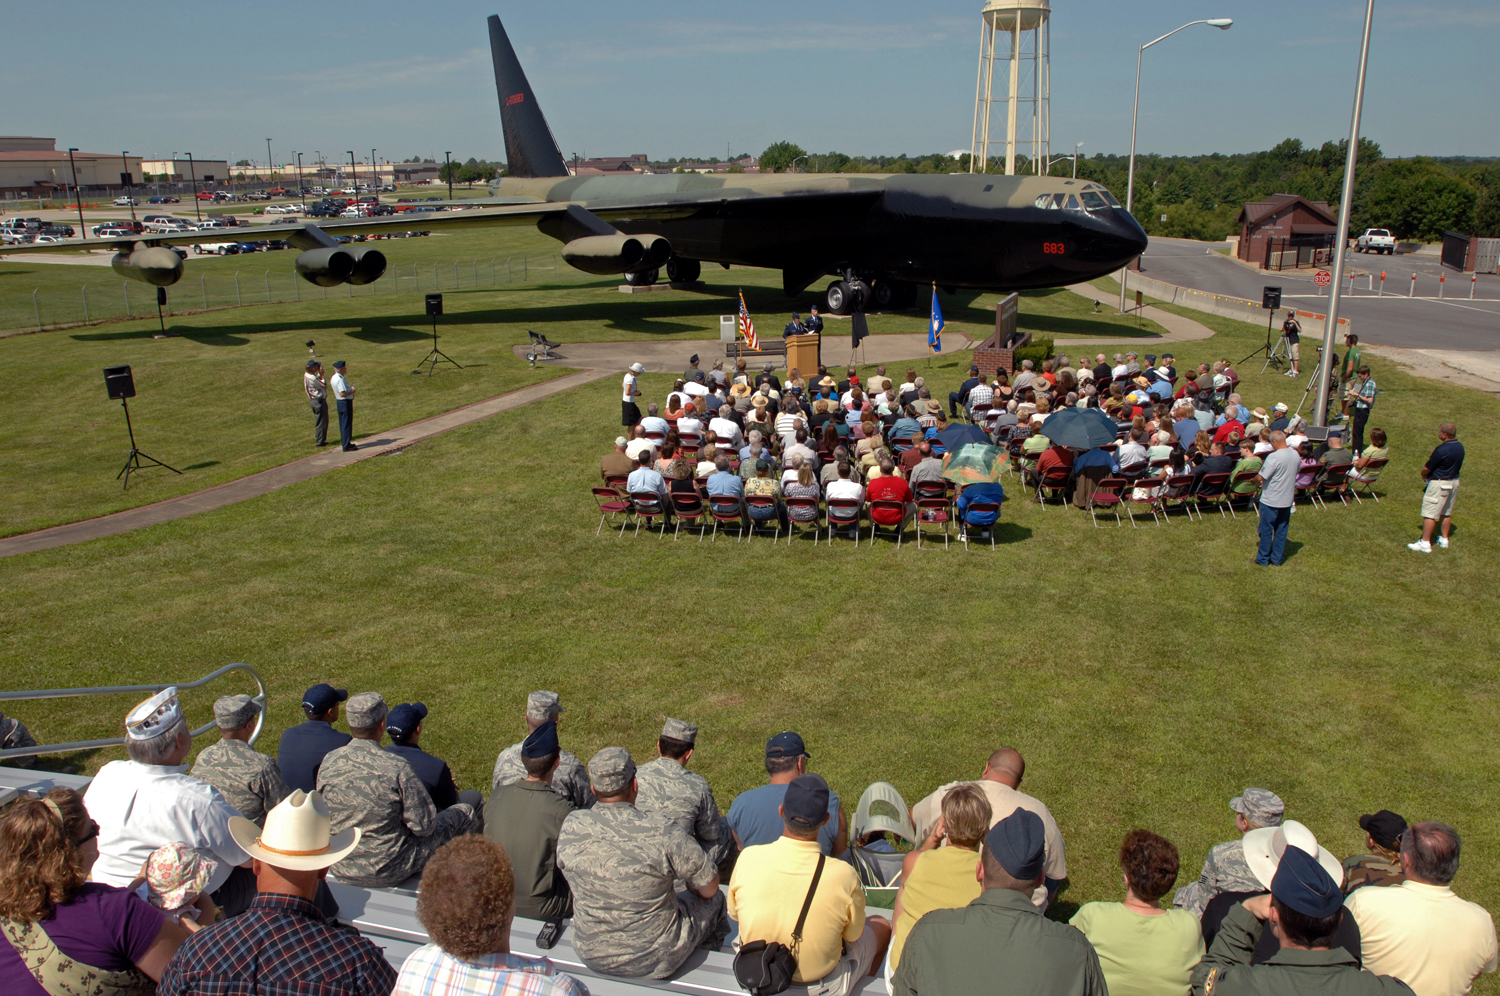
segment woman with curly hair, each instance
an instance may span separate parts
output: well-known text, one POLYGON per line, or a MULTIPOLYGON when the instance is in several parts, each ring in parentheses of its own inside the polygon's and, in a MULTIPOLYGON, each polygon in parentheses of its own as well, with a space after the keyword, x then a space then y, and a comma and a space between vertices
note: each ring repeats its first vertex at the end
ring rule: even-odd
POLYGON ((1200 922, 1191 911, 1160 908, 1160 901, 1175 885, 1179 868, 1178 850, 1170 841, 1147 830, 1137 829, 1126 834, 1119 855, 1126 893, 1121 903, 1091 902, 1081 907, 1070 922, 1090 940, 1098 955, 1110 996, 1151 996, 1189 993, 1191 974, 1205 953, 1200 922))
POLYGON ((0 991, 10 996, 53 996, 63 992, 96 993, 105 996, 145 996, 156 993, 156 982, 189 932, 130 890, 88 882, 88 874, 98 856, 98 825, 89 817, 77 792, 59 787, 40 799, 23 798, 11 804, 0 818, 0 926, 7 938, 0 946, 0 991))
POLYGON ((511 929, 515 914, 515 877, 507 854, 499 844, 476 834, 451 840, 434 854, 423 871, 423 887, 417 899, 417 913, 432 942, 409 954, 400 971, 392 996, 424 996, 435 991, 454 993, 525 993, 537 996, 586 996, 588 990, 573 977, 556 972, 549 958, 511 954, 511 929))

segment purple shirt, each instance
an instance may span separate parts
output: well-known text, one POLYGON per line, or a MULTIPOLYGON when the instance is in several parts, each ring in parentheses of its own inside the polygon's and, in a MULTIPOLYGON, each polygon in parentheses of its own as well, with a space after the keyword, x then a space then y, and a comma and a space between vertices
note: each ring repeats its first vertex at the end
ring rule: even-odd
MULTIPOLYGON (((145 955, 160 931, 164 918, 163 914, 126 889, 87 882, 70 903, 58 906, 40 925, 62 953, 84 964, 105 970, 124 971, 145 955)), ((0 945, 0 991, 11 996, 48 996, 7 941, 0 945)))

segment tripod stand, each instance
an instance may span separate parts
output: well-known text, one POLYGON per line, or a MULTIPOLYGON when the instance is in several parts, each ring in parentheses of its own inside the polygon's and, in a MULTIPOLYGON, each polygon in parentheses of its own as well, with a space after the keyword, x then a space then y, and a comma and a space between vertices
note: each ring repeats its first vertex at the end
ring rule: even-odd
MULTIPOLYGON (((1236 366, 1245 363, 1251 358, 1264 354, 1267 360, 1268 367, 1277 353, 1272 344, 1272 323, 1274 319, 1275 309, 1271 307, 1268 311, 1266 338, 1264 345, 1254 350, 1244 358, 1236 366)), ((1264 366, 1262 372, 1266 372, 1264 366)))
POLYGON ((1263 375, 1269 368, 1274 367, 1279 373, 1285 365, 1290 364, 1290 351, 1287 339, 1283 335, 1278 340, 1270 352, 1262 371, 1263 375))
POLYGON ((429 353, 419 362, 418 367, 413 373, 420 373, 420 367, 425 364, 430 364, 427 376, 431 376, 436 365, 440 360, 448 362, 463 370, 462 366, 442 352, 437 346, 438 336, 436 329, 436 318, 435 314, 432 318, 432 332, 433 346, 429 353))
POLYGON ((123 490, 128 489, 129 475, 133 472, 144 468, 142 460, 163 467, 180 475, 181 471, 139 450, 134 439, 133 430, 128 408, 128 399, 121 398, 122 404, 126 418, 131 447, 121 471, 117 475, 117 479, 124 478, 123 490))

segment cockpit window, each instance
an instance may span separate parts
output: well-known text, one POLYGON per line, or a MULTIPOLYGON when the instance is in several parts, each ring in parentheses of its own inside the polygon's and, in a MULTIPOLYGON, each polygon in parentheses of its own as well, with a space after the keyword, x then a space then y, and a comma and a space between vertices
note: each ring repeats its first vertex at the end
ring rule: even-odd
POLYGON ((1065 198, 1064 194, 1059 193, 1052 195, 1049 208, 1054 210, 1061 209, 1063 206, 1065 198))
POLYGON ((1047 208, 1050 202, 1051 195, 1044 194, 1037 197, 1034 203, 1034 207, 1039 208, 1047 208))
POLYGON ((1077 196, 1071 193, 1067 195, 1066 210, 1080 210, 1081 208, 1077 196))
POLYGON ((1100 193, 1112 208, 1121 208, 1122 206, 1114 196, 1107 190, 1101 189, 1100 193))
POLYGON ((1094 191, 1090 190, 1084 190, 1081 195, 1085 209, 1092 210, 1100 210, 1104 209, 1108 206, 1103 197, 1094 191))

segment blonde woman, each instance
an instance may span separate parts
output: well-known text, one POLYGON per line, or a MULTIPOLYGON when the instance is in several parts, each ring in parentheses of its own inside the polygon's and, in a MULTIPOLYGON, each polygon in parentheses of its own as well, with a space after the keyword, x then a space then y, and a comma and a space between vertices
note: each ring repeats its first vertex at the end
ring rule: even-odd
POLYGON ((893 912, 893 933, 887 969, 889 976, 893 976, 911 929, 926 914, 936 909, 953 909, 965 906, 983 891, 976 874, 981 842, 990 828, 992 809, 984 793, 973 783, 964 783, 950 790, 942 799, 940 817, 925 841, 903 859, 902 877, 893 912))

